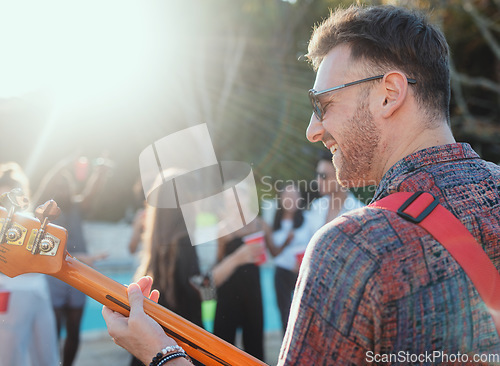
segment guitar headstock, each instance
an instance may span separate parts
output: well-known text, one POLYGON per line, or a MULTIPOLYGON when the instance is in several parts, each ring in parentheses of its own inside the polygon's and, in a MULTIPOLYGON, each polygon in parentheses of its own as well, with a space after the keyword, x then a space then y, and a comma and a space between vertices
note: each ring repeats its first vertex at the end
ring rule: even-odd
POLYGON ((0 206, 0 272, 10 277, 14 277, 21 274, 28 273, 37 273, 52 274, 56 273, 61 269, 66 245, 67 235, 67 231, 62 227, 47 223, 58 209, 54 201, 50 201, 40 208, 37 209, 37 217, 40 211, 47 211, 47 215, 53 215, 40 220, 16 212, 12 209, 7 210, 0 206))

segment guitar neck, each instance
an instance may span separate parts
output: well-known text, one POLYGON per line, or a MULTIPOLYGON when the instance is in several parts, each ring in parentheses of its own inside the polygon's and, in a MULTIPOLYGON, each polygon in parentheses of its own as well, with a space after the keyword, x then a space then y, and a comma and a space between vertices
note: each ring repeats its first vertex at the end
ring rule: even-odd
MULTIPOLYGON (((246 353, 167 309, 146 298, 144 304, 144 311, 164 328, 166 333, 180 344, 190 356, 208 366, 231 365, 266 365, 263 362, 246 353)), ((130 315, 126 287, 73 258, 67 251, 60 271, 52 275, 84 293, 100 303, 126 316, 130 315)))

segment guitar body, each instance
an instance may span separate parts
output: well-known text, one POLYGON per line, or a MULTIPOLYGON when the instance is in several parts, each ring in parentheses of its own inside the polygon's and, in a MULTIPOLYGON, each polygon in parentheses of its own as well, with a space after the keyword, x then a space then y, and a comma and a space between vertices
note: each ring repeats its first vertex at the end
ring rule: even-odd
MULTIPOLYGON (((0 272, 10 277, 26 273, 41 273, 50 275, 59 279, 74 287, 100 303, 126 316, 130 313, 126 287, 82 263, 70 255, 66 250, 67 233, 65 229, 56 225, 48 224, 42 229, 39 221, 31 217, 16 213, 10 217, 5 209, 0 207, 0 234, 5 238, 0 245, 0 272), (43 243, 39 246, 40 240, 42 235, 43 243)), ((166 333, 180 344, 192 358, 196 359, 206 365, 249 365, 264 365, 266 364, 167 309, 146 298, 144 302, 144 311, 163 327, 166 333)))

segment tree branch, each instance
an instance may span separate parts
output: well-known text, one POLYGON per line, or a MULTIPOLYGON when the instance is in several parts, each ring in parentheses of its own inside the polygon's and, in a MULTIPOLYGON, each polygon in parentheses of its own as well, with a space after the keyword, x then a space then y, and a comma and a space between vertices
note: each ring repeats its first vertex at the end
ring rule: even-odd
POLYGON ((490 80, 483 77, 472 77, 455 71, 452 76, 454 78, 463 85, 478 87, 481 87, 490 91, 500 94, 500 84, 494 82, 490 80))
POLYGON ((474 22, 478 28, 483 37, 492 50, 495 55, 497 59, 500 59, 500 46, 490 31, 489 26, 490 22, 481 15, 477 10, 470 0, 464 0, 463 7, 466 12, 471 15, 474 22))
POLYGON ((460 82, 458 77, 456 77, 457 73, 455 68, 454 63, 452 58, 450 58, 451 85, 453 91, 453 95, 456 103, 462 114, 466 120, 473 121, 472 117, 468 108, 467 103, 463 95, 461 82, 460 82))

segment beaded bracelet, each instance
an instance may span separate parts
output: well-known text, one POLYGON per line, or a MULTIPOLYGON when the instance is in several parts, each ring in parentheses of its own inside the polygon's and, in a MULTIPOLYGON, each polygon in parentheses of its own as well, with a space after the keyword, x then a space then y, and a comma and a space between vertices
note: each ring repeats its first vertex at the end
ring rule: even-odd
POLYGON ((162 349, 161 352, 165 355, 168 353, 175 351, 177 352, 181 352, 185 353, 184 349, 178 345, 171 345, 173 346, 168 346, 162 349))
POLYGON ((171 354, 170 354, 161 359, 157 365, 158 366, 159 366, 163 365, 172 360, 177 358, 182 357, 186 358, 187 356, 187 354, 183 352, 179 352, 171 354))
POLYGON ((158 366, 163 364, 167 362, 172 359, 179 357, 184 357, 188 359, 189 359, 187 354, 186 353, 183 349, 183 348, 177 345, 171 345, 173 346, 168 346, 162 349, 161 352, 157 353, 153 358, 149 366, 158 366), (177 356, 168 359, 164 362, 162 361, 175 354, 177 356), (171 352, 176 352, 172 354, 168 354, 171 352))

